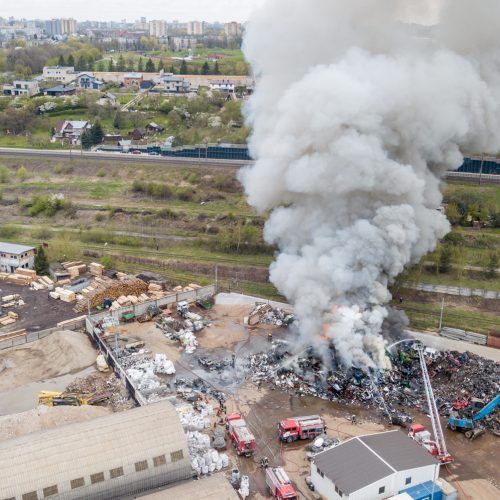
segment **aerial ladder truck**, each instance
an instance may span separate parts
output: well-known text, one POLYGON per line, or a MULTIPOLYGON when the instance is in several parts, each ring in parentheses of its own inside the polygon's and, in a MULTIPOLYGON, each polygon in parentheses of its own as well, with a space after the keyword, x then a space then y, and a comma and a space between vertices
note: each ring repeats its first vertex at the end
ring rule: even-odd
POLYGON ((426 393, 426 396, 432 425, 436 448, 437 448, 437 456, 440 462, 445 464, 454 461, 447 450, 443 432, 436 403, 425 360, 424 352, 425 348, 423 344, 419 342, 415 342, 415 348, 418 353, 421 370, 426 393))

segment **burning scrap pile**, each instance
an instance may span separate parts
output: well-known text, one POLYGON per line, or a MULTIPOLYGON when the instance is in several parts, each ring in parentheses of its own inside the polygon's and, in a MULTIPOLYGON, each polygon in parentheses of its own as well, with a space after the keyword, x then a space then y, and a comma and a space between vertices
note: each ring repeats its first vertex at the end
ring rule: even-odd
POLYGON ((167 338, 179 341, 185 349, 187 353, 193 353, 198 345, 198 343, 195 334, 211 323, 204 321, 200 315, 189 311, 187 308, 179 310, 179 305, 178 307, 178 312, 182 319, 177 319, 171 316, 161 315, 158 319, 156 324, 164 333, 167 338))
MULTIPOLYGON (((418 353, 411 347, 411 343, 403 344, 397 353, 391 356, 392 369, 383 371, 366 371, 352 367, 347 369, 335 363, 335 349, 331 349, 331 367, 327 368, 311 348, 307 350, 305 356, 298 358, 289 352, 285 343, 275 343, 269 352, 253 354, 248 359, 248 367, 252 380, 259 384, 266 380, 278 390, 292 391, 297 395, 310 395, 347 404, 375 405, 395 423, 403 425, 411 422, 411 417, 405 413, 405 409, 414 408, 427 411, 426 397, 419 362, 418 353)), ((464 409, 469 408, 469 403, 472 398, 479 398, 486 404, 500 392, 500 364, 480 357, 471 353, 460 353, 453 351, 437 351, 429 348, 425 352, 425 357, 441 415, 448 416, 451 410, 463 405, 464 409)), ((500 430, 500 423, 494 415, 483 421, 485 427, 493 432, 500 430)))
POLYGON ((256 302, 254 308, 244 322, 250 326, 255 326, 259 324, 269 324, 279 326, 289 326, 294 320, 294 315, 278 307, 274 308, 269 303, 256 302))

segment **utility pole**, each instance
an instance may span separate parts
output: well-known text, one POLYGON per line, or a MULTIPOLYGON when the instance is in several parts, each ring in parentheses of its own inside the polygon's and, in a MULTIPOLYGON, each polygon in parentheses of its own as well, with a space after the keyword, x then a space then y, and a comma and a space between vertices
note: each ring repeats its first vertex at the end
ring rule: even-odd
POLYGON ((482 176, 484 161, 484 152, 481 157, 481 163, 479 175, 479 185, 481 185, 482 181, 482 176))
POLYGON ((440 314, 439 327, 439 331, 441 331, 442 325, 443 316, 444 308, 444 298, 443 296, 442 301, 440 314))
POLYGON ((218 288, 218 266, 216 263, 215 268, 215 290, 217 294, 218 288))

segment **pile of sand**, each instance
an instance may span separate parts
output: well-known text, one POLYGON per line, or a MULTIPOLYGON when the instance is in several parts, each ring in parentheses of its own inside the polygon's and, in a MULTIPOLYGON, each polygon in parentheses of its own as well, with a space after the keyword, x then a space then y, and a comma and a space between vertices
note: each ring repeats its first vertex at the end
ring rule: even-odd
POLYGON ((89 420, 97 417, 109 415, 112 411, 107 408, 95 406, 82 406, 78 407, 68 406, 50 407, 41 405, 37 408, 24 412, 0 417, 0 441, 11 439, 22 435, 63 425, 89 420))
POLYGON ((0 377, 0 391, 15 388, 32 382, 36 382, 63 375, 78 372, 94 364, 96 359, 97 353, 85 333, 71 331, 58 331, 40 340, 11 349, 0 352, 0 364, 3 368, 0 377))

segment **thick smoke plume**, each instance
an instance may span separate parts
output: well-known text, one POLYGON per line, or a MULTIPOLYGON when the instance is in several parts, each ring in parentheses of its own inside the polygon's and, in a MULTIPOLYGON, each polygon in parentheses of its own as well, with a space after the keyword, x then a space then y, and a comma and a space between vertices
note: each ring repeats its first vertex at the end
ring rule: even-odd
POLYGON ((388 319, 389 285, 406 267, 431 251, 450 228, 445 216, 437 210, 441 205, 440 180, 446 171, 461 166, 464 151, 497 151, 500 145, 499 106, 500 99, 499 60, 500 3, 496 0, 452 0, 441 2, 386 0, 270 0, 249 22, 243 47, 259 82, 247 110, 247 119, 253 130, 250 147, 257 164, 241 173, 249 202, 260 211, 271 211, 265 230, 265 240, 278 246, 279 254, 271 267, 271 280, 295 307, 304 344, 324 345, 325 330, 345 364, 366 367, 383 367, 384 361, 383 323, 388 319), (401 21, 435 9, 438 5, 439 25, 423 32, 401 21))

